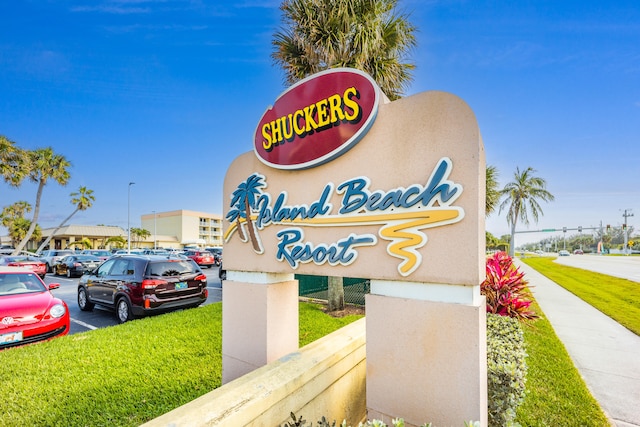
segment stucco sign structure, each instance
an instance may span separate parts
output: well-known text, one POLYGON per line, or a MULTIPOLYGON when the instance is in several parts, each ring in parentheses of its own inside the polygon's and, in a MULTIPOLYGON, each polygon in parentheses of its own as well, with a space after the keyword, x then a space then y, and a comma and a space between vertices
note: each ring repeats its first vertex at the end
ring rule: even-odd
POLYGON ((478 253, 478 233, 485 233, 477 217, 465 218, 465 211, 478 212, 478 176, 485 172, 477 166, 484 156, 473 114, 459 98, 440 92, 428 92, 391 103, 368 75, 353 69, 333 69, 311 76, 286 90, 265 113, 256 127, 253 151, 235 159, 225 181, 225 267, 230 270, 368 277, 442 283, 477 283, 483 271, 465 269, 456 263, 455 257, 478 253))
MULTIPOLYGON (((223 286, 223 382, 230 381, 252 370, 283 357, 295 357, 298 347, 298 283, 293 274, 370 278, 370 292, 366 297, 366 396, 367 416, 388 422, 402 416, 409 427, 431 421, 436 425, 462 425, 464 420, 475 419, 487 425, 486 308, 478 286, 484 277, 485 160, 481 137, 473 112, 461 99, 448 93, 431 91, 390 102, 368 75, 352 69, 334 69, 309 77, 284 92, 265 113, 256 127, 253 149, 233 160, 224 182, 224 263, 228 279, 223 286)), ((325 414, 304 414, 311 418, 325 414)))

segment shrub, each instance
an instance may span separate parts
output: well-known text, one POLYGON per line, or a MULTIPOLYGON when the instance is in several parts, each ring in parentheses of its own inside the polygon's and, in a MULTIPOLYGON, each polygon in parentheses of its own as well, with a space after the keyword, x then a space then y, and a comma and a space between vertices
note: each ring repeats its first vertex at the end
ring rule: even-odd
POLYGON ((527 370, 526 359, 527 355, 524 342, 524 336, 519 320, 512 318, 489 313, 487 317, 487 363, 488 385, 488 426, 512 426, 519 425, 514 422, 517 408, 525 398, 525 386, 527 370))
MULTIPOLYGON (((300 416, 298 419, 292 411, 290 415, 293 421, 291 422, 287 422, 279 427, 313 427, 313 422, 307 424, 307 421, 300 416)), ((346 421, 343 421, 340 425, 336 425, 336 420, 331 423, 323 416, 317 423, 317 427, 347 427, 346 421)), ((388 427, 387 424, 379 420, 369 420, 364 423, 359 423, 358 427, 388 427)), ((392 427, 404 427, 405 423, 402 418, 392 419, 392 427)), ((472 421, 464 421, 464 427, 479 427, 481 423, 472 421)), ((425 423, 420 427, 431 427, 431 423, 425 423)))
POLYGON ((532 301, 530 293, 527 288, 528 283, 524 278, 524 273, 517 267, 513 263, 512 259, 504 252, 497 252, 486 260, 486 276, 485 280, 481 285, 481 293, 486 296, 487 306, 487 312, 515 318, 523 320, 534 319, 538 317, 533 311, 529 309, 532 301))

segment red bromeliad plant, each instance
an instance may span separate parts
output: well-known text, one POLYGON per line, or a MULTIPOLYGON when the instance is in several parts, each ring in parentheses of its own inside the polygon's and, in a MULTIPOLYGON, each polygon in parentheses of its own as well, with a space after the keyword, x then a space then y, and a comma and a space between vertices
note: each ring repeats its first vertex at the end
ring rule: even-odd
POLYGON ((531 295, 527 287, 528 281, 524 279, 524 273, 519 270, 513 263, 512 258, 508 256, 505 252, 498 252, 486 260, 486 279, 481 285, 481 293, 486 296, 487 306, 487 312, 515 318, 522 320, 527 320, 534 319, 538 317, 533 311, 529 309, 531 302, 531 295))

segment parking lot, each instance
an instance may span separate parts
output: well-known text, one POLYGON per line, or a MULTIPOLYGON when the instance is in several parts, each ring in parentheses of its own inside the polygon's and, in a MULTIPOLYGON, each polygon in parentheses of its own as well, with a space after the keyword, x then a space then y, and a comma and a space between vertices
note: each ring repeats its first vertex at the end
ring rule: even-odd
MULTIPOLYGON (((71 325, 70 334, 71 334, 117 325, 118 322, 113 311, 96 306, 93 311, 89 312, 81 311, 78 306, 77 299, 77 287, 79 278, 69 278, 50 274, 45 275, 45 283, 60 283, 60 288, 52 291, 55 296, 64 300, 67 304, 69 308, 71 319, 71 325)), ((222 300, 222 290, 221 283, 218 277, 218 267, 204 268, 203 271, 207 277, 207 286, 209 293, 208 298, 204 305, 222 300)))

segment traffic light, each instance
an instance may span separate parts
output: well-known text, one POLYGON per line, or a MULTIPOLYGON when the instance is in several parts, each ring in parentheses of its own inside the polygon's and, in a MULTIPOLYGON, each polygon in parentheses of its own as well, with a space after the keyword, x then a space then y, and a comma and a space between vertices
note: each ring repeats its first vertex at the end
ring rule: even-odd
POLYGON ((606 230, 608 232, 609 232, 611 228, 612 227, 608 224, 607 223, 606 230))
POLYGON ((567 227, 563 227, 563 233, 566 233, 567 229, 567 227))
POLYGON ((578 232, 581 233, 582 231, 582 226, 578 226, 578 232))
POLYGON ((627 224, 626 223, 622 225, 622 229, 625 230, 627 228, 627 224))

